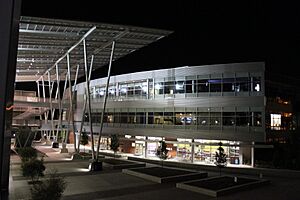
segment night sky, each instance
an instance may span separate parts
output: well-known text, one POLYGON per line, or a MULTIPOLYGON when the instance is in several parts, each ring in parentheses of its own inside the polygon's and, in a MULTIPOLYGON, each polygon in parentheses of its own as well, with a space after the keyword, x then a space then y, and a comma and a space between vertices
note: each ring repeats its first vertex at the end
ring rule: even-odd
MULTIPOLYGON (((156 69, 195 65, 257 61, 265 61, 268 69, 275 73, 291 75, 300 78, 300 74, 296 72, 300 62, 300 6, 284 3, 286 1, 267 3, 260 1, 243 2, 213 1, 187 1, 164 1, 118 1, 114 0, 104 1, 94 1, 90 0, 80 1, 61 1, 56 0, 46 1, 23 0, 21 15, 28 16, 45 17, 99 22, 131 25, 165 29, 175 31, 172 35, 118 60, 113 63, 112 73, 117 74, 156 69), (70 2, 62 5, 61 2, 70 2)), ((92 78, 107 76, 104 69, 95 72, 92 78)))

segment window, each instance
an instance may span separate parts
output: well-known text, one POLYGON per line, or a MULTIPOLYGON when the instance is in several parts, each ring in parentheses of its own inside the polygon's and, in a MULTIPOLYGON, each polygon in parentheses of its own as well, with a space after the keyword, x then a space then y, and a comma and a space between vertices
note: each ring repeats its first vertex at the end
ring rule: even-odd
POLYGON ((281 114, 271 114, 271 130, 280 130, 281 124, 281 114))
POLYGON ((181 93, 185 93, 185 86, 184 81, 176 81, 175 84, 175 92, 176 94, 181 93))
POLYGON ((208 80, 197 80, 198 92, 198 93, 205 92, 209 92, 209 84, 208 80))
POLYGON ((236 112, 236 125, 239 126, 249 126, 250 124, 250 119, 249 112, 236 112))
MULTIPOLYGON (((171 82, 165 82, 164 85, 164 94, 174 94, 175 90, 174 83, 173 81, 171 82)), ((178 87, 179 88, 180 88, 179 84, 178 87)))
POLYGON ((235 113, 233 112, 223 112, 223 126, 234 126, 236 122, 235 119, 235 113))
POLYGON ((252 77, 252 84, 251 82, 252 86, 252 91, 260 92, 261 90, 261 78, 259 77, 252 77))
POLYGON ((233 92, 235 91, 234 82, 235 84, 235 79, 233 78, 223 78, 223 92, 233 92))
POLYGON ((238 92, 245 92, 249 91, 249 81, 248 77, 238 77, 237 79, 236 77, 235 91, 238 92))
POLYGON ((210 87, 210 92, 221 92, 221 84, 222 80, 220 79, 211 79, 210 81, 209 79, 210 87))

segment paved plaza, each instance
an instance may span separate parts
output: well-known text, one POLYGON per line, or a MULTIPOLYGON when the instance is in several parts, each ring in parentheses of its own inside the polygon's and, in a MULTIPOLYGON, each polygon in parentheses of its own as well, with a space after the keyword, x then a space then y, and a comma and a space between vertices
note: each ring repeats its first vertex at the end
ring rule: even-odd
MULTIPOLYGON (((270 199, 275 200, 290 200, 299 199, 300 189, 300 179, 299 172, 277 170, 278 173, 271 176, 264 176, 264 178, 270 180, 271 184, 257 188, 249 189, 224 196, 216 198, 176 188, 175 183, 160 184, 122 173, 121 170, 114 170, 104 167, 103 171, 97 172, 88 172, 88 160, 82 161, 72 161, 68 153, 61 154, 58 149, 54 149, 46 145, 35 146, 40 151, 45 153, 46 176, 50 171, 57 170, 57 172, 66 178, 67 186, 63 196, 63 200, 88 200, 92 199, 121 200, 133 200, 137 199, 146 200, 167 200, 165 199, 179 200, 186 199, 193 200, 220 199, 224 200, 241 199, 245 200, 249 199, 262 200, 270 199)), ((25 200, 30 199, 30 187, 25 178, 21 176, 20 166, 21 162, 17 155, 11 155, 11 161, 10 184, 10 191, 9 200, 25 200)), ((218 176, 218 173, 211 171, 207 171, 209 177, 218 176)), ((254 177, 254 175, 249 175, 249 177, 254 177)), ((147 164, 148 167, 153 164, 147 164)))

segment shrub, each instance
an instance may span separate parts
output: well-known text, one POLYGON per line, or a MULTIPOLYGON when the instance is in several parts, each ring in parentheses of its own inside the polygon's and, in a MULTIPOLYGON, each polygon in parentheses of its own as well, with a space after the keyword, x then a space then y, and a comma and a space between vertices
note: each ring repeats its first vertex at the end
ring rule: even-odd
POLYGON ((21 167, 23 176, 28 177, 30 177, 33 183, 38 181, 39 177, 44 176, 45 166, 44 167, 43 157, 41 160, 35 159, 31 159, 25 162, 23 162, 21 167))
POLYGON ((57 200, 61 199, 63 193, 65 189, 67 184, 64 178, 65 177, 60 176, 55 172, 53 173, 51 173, 49 178, 44 180, 39 184, 35 184, 31 189, 31 195, 33 200, 57 200))
POLYGON ((226 167, 227 165, 227 156, 224 152, 224 150, 222 146, 222 142, 219 142, 218 152, 214 153, 216 154, 215 157, 215 163, 218 168, 219 166, 220 174, 221 176, 221 168, 226 167))
POLYGON ((25 147, 23 148, 18 148, 17 151, 18 153, 21 158, 22 162, 25 162, 29 160, 37 158, 37 153, 36 149, 35 149, 31 147, 25 147))
POLYGON ((87 139, 89 139, 87 133, 86 132, 82 132, 80 143, 80 144, 84 146, 84 153, 85 151, 85 145, 87 145, 89 140, 87 139))
POLYGON ((32 133, 31 129, 28 127, 21 127, 15 131, 16 137, 16 148, 30 147, 34 138, 34 133, 32 133))
POLYGON ((115 155, 117 151, 118 151, 119 145, 119 139, 117 135, 116 134, 112 134, 114 135, 111 135, 111 142, 110 147, 112 151, 113 149, 114 153, 115 155))
POLYGON ((162 161, 162 168, 163 166, 163 160, 167 159, 168 157, 168 151, 167 146, 165 142, 166 141, 160 141, 160 145, 157 149, 156 152, 156 156, 158 156, 162 161))

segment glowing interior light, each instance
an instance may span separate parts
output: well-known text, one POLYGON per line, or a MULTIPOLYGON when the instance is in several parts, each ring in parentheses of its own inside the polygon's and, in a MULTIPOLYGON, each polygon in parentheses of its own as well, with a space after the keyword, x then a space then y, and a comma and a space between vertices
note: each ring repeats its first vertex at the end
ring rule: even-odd
POLYGON ((161 84, 156 84, 155 87, 155 89, 161 89, 161 84))
POLYGON ((255 90, 259 92, 260 90, 260 86, 261 85, 257 84, 256 83, 255 90))
POLYGON ((146 87, 148 86, 143 86, 142 89, 145 93, 146 92, 148 88, 146 87))
POLYGON ((182 90, 183 88, 183 83, 182 85, 178 84, 176 84, 176 90, 182 90))

